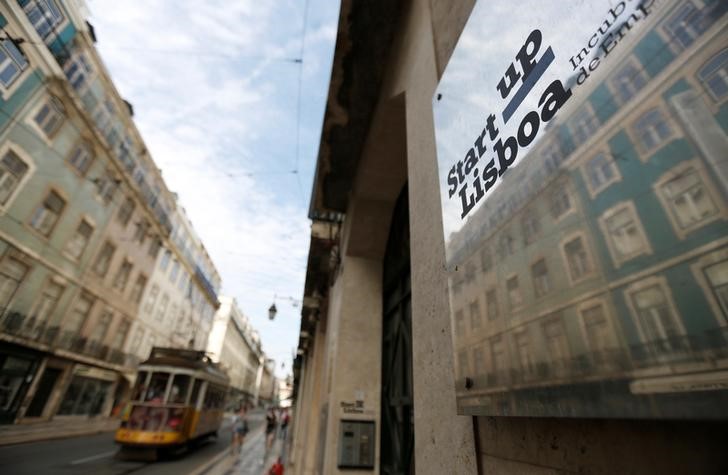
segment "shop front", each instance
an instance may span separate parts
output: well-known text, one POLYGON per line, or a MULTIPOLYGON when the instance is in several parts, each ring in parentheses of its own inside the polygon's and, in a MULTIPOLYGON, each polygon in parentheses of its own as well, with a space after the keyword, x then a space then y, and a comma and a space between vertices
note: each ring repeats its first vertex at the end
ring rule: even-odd
POLYGON ((8 344, 0 344, 0 424, 12 424, 16 418, 24 398, 33 380, 41 359, 38 353, 8 344))

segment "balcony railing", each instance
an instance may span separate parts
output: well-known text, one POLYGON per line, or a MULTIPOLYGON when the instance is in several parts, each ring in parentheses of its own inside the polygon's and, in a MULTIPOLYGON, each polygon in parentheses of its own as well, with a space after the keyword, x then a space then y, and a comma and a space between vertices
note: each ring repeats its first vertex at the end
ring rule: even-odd
POLYGON ((458 388, 466 388, 466 376, 469 380, 467 385, 476 388, 493 388, 507 386, 541 386, 547 383, 559 384, 621 377, 633 371, 651 367, 685 363, 709 362, 728 357, 728 328, 718 328, 699 334, 678 336, 619 348, 614 348, 587 353, 564 359, 538 362, 526 369, 518 366, 477 375, 458 375, 458 388))
POLYGON ((30 341, 47 345, 53 348, 61 349, 110 363, 126 367, 134 367, 138 365, 140 360, 134 355, 126 353, 118 349, 114 349, 95 340, 89 340, 75 331, 63 330, 57 325, 50 325, 45 321, 38 320, 34 317, 29 317, 18 312, 9 312, 0 319, 0 332, 30 341))

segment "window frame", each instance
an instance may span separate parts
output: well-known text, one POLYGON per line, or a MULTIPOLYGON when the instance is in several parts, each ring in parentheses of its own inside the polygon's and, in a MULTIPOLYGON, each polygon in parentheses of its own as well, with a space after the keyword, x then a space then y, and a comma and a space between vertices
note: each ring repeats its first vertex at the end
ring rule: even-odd
POLYGON ((628 134, 636 145, 641 161, 645 162, 655 153, 668 143, 680 137, 680 132, 678 124, 670 124, 670 119, 664 108, 661 104, 654 104, 640 109, 635 115, 635 117, 630 123, 628 128, 628 134), (644 120, 646 115, 657 112, 669 129, 668 135, 664 137, 660 137, 658 141, 653 146, 649 148, 643 143, 642 134, 637 128, 639 123, 644 120))
POLYGON ((72 235, 66 242, 63 249, 63 253, 74 261, 79 262, 83 258, 84 254, 90 243, 96 230, 96 225, 94 221, 86 215, 82 215, 77 224, 72 235), (73 255, 68 248, 70 244, 75 238, 78 234, 78 230, 83 223, 86 223, 91 229, 91 231, 86 242, 85 243, 78 256, 73 255))
POLYGON ((664 275, 653 275, 636 282, 624 289, 623 294, 641 342, 648 344, 654 340, 648 340, 639 314, 639 310, 634 301, 634 296, 639 293, 656 286, 659 287, 674 318, 678 332, 678 336, 684 336, 687 334, 683 320, 674 299, 666 278, 664 275))
POLYGON ((597 152, 589 155, 583 162, 580 168, 589 194, 592 199, 615 183, 616 183, 622 180, 622 176, 618 166, 616 165, 616 161, 610 150, 604 149, 597 149, 597 152), (592 182, 590 170, 590 163, 600 155, 603 155, 609 164, 613 173, 611 177, 607 179, 596 187, 592 182))
POLYGON ((26 221, 28 228, 35 234, 46 240, 51 239, 53 233, 69 207, 69 200, 67 195, 61 190, 53 186, 49 186, 42 195, 41 201, 34 207, 32 209, 26 221), (63 201, 63 205, 49 229, 45 233, 40 229, 36 227, 33 223, 40 208, 45 206, 45 202, 52 194, 54 194, 63 201))
POLYGON ((723 69, 721 66, 725 65, 724 67, 728 68, 728 47, 717 52, 706 61, 703 64, 695 73, 696 78, 711 99, 714 104, 720 105, 728 100, 728 92, 722 97, 716 97, 712 88, 708 86, 708 81, 703 75, 707 75, 711 77, 723 69), (720 60, 724 55, 725 63, 719 63, 716 69, 708 72, 704 71, 710 67, 712 62, 720 60))
POLYGON ((76 142, 71 148, 69 153, 66 158, 65 162, 78 176, 82 178, 86 177, 96 161, 96 157, 94 152, 94 148, 90 141, 84 138, 76 142), (83 170, 71 161, 77 156, 76 152, 80 149, 84 149, 88 154, 87 165, 83 170))
POLYGON ((28 167, 25 173, 19 180, 4 203, 0 203, 0 214, 2 214, 10 208, 15 200, 34 173, 36 169, 35 163, 23 149, 13 142, 9 141, 0 147, 0 162, 4 159, 7 154, 11 153, 19 159, 28 167))
POLYGON ((597 272, 596 265, 596 261, 589 242, 585 233, 578 231, 564 236, 559 242, 559 246, 570 285, 575 285, 584 281, 590 278, 597 272), (574 278, 571 271, 569 256, 566 250, 566 246, 577 239, 581 239, 584 250, 586 254, 586 260, 589 268, 584 274, 577 278, 574 278))
MULTIPOLYGON (((6 85, 0 81, 0 96, 3 100, 7 100, 11 97, 24 81, 23 76, 27 76, 32 70, 29 57, 9 39, 0 41, 0 48, 7 57, 6 61, 9 63, 13 63, 18 69, 18 74, 11 80, 10 84, 6 85), (25 59, 25 65, 19 65, 13 53, 8 48, 7 42, 25 59)), ((2 64, 6 64, 4 60, 2 64)), ((0 70, 3 68, 0 65, 0 70)))
POLYGON ((683 240, 687 238, 689 234, 718 220, 728 220, 728 214, 727 205, 716 187, 708 175, 700 160, 694 159, 682 162, 668 170, 655 181, 652 186, 653 192, 657 197, 671 225, 674 232, 678 239, 683 240), (701 221, 696 222, 685 228, 682 227, 676 214, 673 210, 672 203, 673 199, 669 198, 664 194, 663 187, 690 169, 694 171, 700 179, 702 183, 704 191, 712 201, 716 211, 713 215, 701 221))
POLYGON ((627 262, 640 256, 652 254, 653 251, 640 217, 633 201, 632 200, 619 202, 603 212, 598 219, 600 229, 609 251, 613 265, 617 268, 627 262), (608 227, 608 220, 624 210, 627 210, 632 217, 643 245, 641 250, 637 251, 625 256, 621 255, 617 250, 608 227))
POLYGON ((33 110, 28 116, 27 120, 46 144, 50 146, 62 128, 64 124, 68 119, 66 109, 61 100, 56 96, 52 94, 47 94, 44 98, 33 110), (58 119, 51 131, 46 130, 49 121, 48 119, 51 113, 57 114, 58 119), (38 117, 44 107, 48 107, 47 115, 38 122, 38 117))

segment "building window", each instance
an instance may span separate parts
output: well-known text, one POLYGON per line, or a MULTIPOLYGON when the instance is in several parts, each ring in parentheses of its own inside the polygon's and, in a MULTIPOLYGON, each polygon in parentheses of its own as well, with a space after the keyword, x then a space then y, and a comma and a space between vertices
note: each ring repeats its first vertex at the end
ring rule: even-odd
POLYGON ((60 101, 56 97, 51 97, 47 102, 46 101, 36 114, 33 120, 44 133, 50 139, 58 130, 61 126, 65 115, 65 111, 60 101))
POLYGON ((101 277, 104 277, 107 273, 109 269, 111 261, 114 255, 117 247, 108 241, 105 241, 100 252, 97 257, 93 269, 96 274, 101 277))
POLYGON ((606 357, 606 353, 612 346, 612 334, 609 323, 606 318, 603 305, 601 303, 585 308, 580 312, 584 328, 587 344, 590 350, 596 358, 600 360, 606 357))
POLYGON ((601 219, 614 260, 618 263, 632 258, 636 256, 647 252, 648 248, 646 240, 633 206, 628 205, 626 206, 620 206, 606 212, 601 219))
POLYGON ((721 51, 708 61, 698 72, 698 76, 704 87, 714 101, 719 102, 725 99, 728 95, 728 48, 721 51))
POLYGON ((55 0, 34 0, 28 1, 24 7, 25 12, 29 20, 42 39, 46 41, 51 41, 56 38, 49 38, 52 33, 55 37, 54 28, 62 22, 64 17, 55 0))
POLYGON ((475 329, 481 327, 481 318, 479 305, 477 300, 470 303, 470 321, 471 329, 475 329))
POLYGON ((156 317, 155 317, 157 321, 163 321, 166 313, 169 302, 169 297, 165 293, 162 297, 162 298, 158 307, 157 308, 156 317))
POLYGON ((75 338, 79 333, 83 325, 89 316, 95 301, 93 297, 87 294, 83 293, 77 300, 68 316, 64 318, 62 327, 63 329, 63 334, 61 342, 63 346, 67 348, 71 347, 75 338))
POLYGON ((460 371, 461 378, 469 375, 470 371, 468 358, 468 354, 466 350, 463 350, 458 353, 458 364, 460 371))
POLYGON ((570 128, 573 136, 574 142, 577 147, 589 139, 599 127, 599 121, 588 106, 583 106, 574 113, 570 121, 570 128))
POLYGON ((59 219, 66 205, 66 201, 56 192, 51 190, 43 201, 36 209, 32 215, 30 221, 30 225, 38 232, 45 236, 49 236, 59 219))
POLYGON ((707 30, 719 15, 719 11, 714 13, 712 10, 721 8, 721 2, 713 2, 713 5, 707 6, 701 9, 696 8, 691 2, 684 2, 670 18, 665 23, 663 27, 670 36, 670 43, 674 45, 679 49, 684 49, 691 45, 701 34, 707 30))
POLYGON ((176 279, 178 278, 180 266, 180 262, 176 260, 174 260, 171 270, 169 278, 171 283, 174 285, 176 283, 176 279))
POLYGON ((107 169, 102 177, 98 177, 93 180, 96 188, 96 193, 104 205, 108 205, 112 200, 117 189, 121 182, 118 178, 115 178, 112 172, 107 169))
POLYGON ((711 220, 718 215, 719 211, 708 189, 702 179, 700 173, 693 167, 686 169, 673 178, 662 184, 659 188, 674 220, 680 229, 684 231, 690 230, 700 226, 711 220))
POLYGON ((0 262, 0 318, 4 315, 16 291, 29 269, 29 267, 18 260, 11 257, 7 257, 0 262))
POLYGON ((142 219, 136 223, 136 226, 134 234, 133 239, 141 244, 143 244, 146 239, 150 224, 146 219, 142 219))
POLYGON ((130 300, 135 303, 139 303, 142 297, 144 289, 148 280, 146 276, 142 274, 139 274, 132 289, 130 296, 130 300))
POLYGON ((151 289, 145 304, 144 311, 147 314, 151 314, 156 302, 159 292, 159 288, 155 283, 151 289))
POLYGON ((128 320, 125 319, 120 322, 118 327, 115 332, 110 346, 112 349, 119 350, 121 349, 125 341, 128 334, 130 328, 130 324, 128 320))
POLYGON ((92 350, 95 349, 100 350, 100 345, 105 339, 110 325, 113 318, 113 315, 111 311, 105 310, 101 315, 94 327, 89 337, 89 346, 92 350))
POLYGON ((189 283, 190 277, 183 272, 179 281, 178 285, 178 289, 179 291, 183 291, 189 283))
POLYGON ((455 331, 456 336, 462 336, 464 333, 464 319, 463 310, 459 310, 455 312, 454 322, 455 324, 454 332, 455 331))
POLYGON ((625 104, 641 90, 647 82, 643 69, 637 66, 634 61, 630 60, 619 69, 619 70, 609 81, 615 94, 619 104, 625 104))
POLYGON ((117 216, 117 220, 123 227, 127 226, 132 216, 136 206, 134 201, 131 197, 126 197, 124 201, 120 207, 117 216))
POLYGON ((169 264, 171 257, 171 252, 168 250, 166 250, 160 262, 160 269, 165 272, 169 264))
POLYGON ((567 213, 571 208, 570 196, 568 190, 564 186, 560 186, 552 192, 550 196, 550 207, 551 213, 554 219, 558 219, 567 213))
POLYGON ((93 71, 92 67, 84 53, 76 52, 64 65, 64 72, 70 84, 77 92, 81 92, 86 89, 93 71))
POLYGON ((588 255, 582 237, 577 237, 565 243, 564 248, 570 276, 572 281, 575 282, 579 280, 591 272, 591 267, 588 255))
POLYGON ((497 251, 499 258, 504 258, 511 255, 515 252, 515 240, 506 230, 499 238, 498 242, 497 251))
POLYGON ((544 258, 542 258, 531 266, 531 270, 536 297, 541 297, 550 291, 550 281, 547 266, 544 258))
POLYGON ((588 161, 586 165, 586 173, 590 188, 592 193, 596 193, 607 187, 610 184, 618 179, 618 176, 613 161, 604 153, 599 153, 588 161))
POLYGON ((527 329, 514 334, 514 340, 519 364, 524 376, 528 377, 532 375, 535 369, 535 363, 531 347, 529 333, 528 335, 527 329))
POLYGON ((493 265, 491 251, 487 248, 483 248, 480 253, 481 263, 482 268, 484 273, 488 272, 492 269, 493 265))
POLYGON ((28 61, 16 45, 10 39, 4 39, 0 41, 0 82, 6 89, 10 87, 21 74, 28 66, 28 61))
POLYGON ((672 350, 676 345, 675 337, 680 337, 681 331, 676 316, 669 303, 666 293, 661 285, 656 284, 642 290, 632 293, 631 297, 637 314, 638 321, 647 342, 661 342, 655 346, 657 350, 672 350))
POLYGON ((507 369, 505 349, 502 338, 501 336, 490 339, 491 353, 491 370, 497 377, 504 374, 506 369, 507 369))
POLYGON ((31 319, 28 324, 29 326, 36 325, 50 321, 51 318, 62 295, 64 290, 63 286, 49 279, 39 298, 35 303, 30 312, 31 319))
MULTIPOLYGON (((470 261, 468 261, 465 265, 465 281, 466 283, 470 283, 474 281, 476 277, 476 267, 474 263, 470 261)), ((174 272, 174 268, 173 266, 173 270, 174 272)))
POLYGON ((667 121, 659 108, 655 108, 645 113, 637 120, 633 126, 633 130, 643 151, 649 152, 657 148, 660 144, 664 142, 672 135, 672 131, 667 121))
POLYGON ((149 256, 155 259, 156 259, 157 256, 162 246, 162 242, 161 239, 157 238, 153 238, 150 242, 148 253, 149 256))
POLYGON ((99 103, 93 115, 94 122, 99 132, 105 137, 109 135, 111 128, 111 119, 115 114, 115 108, 109 99, 105 99, 99 103))
POLYGON ((528 211, 524 216, 522 220, 522 224, 524 239, 525 244, 527 245, 534 242, 537 238, 540 232, 541 228, 539 219, 536 213, 532 211, 528 211))
POLYGON ((110 396, 112 383, 107 381, 75 375, 70 382, 61 402, 58 412, 59 415, 84 415, 95 416, 100 414, 107 399, 110 396))
POLYGON ((482 347, 479 346, 473 349, 473 367, 474 373, 479 375, 484 373, 485 367, 484 352, 482 347))
POLYGON ((724 318, 728 319, 728 261, 724 261, 705 268, 704 272, 707 278, 713 293, 721 309, 724 318))
POLYGON ((84 219, 82 219, 77 227, 73 237, 68 241, 65 252, 78 261, 82 255, 89 243, 94 230, 93 226, 89 222, 84 219))
POLYGON ((121 264, 115 276, 112 284, 113 288, 121 292, 123 292, 129 280, 131 273, 133 267, 131 262, 125 259, 121 264))
POLYGON ((497 298, 496 289, 491 289, 486 291, 486 304, 487 316, 489 320, 497 319, 499 312, 497 298))
POLYGON ((85 176, 89 169, 94 159, 90 146, 86 143, 81 143, 75 147, 68 159, 69 162, 73 167, 81 176, 85 176))
POLYGON ((507 280, 506 284, 509 303, 511 307, 516 307, 522 304, 522 297, 517 276, 513 276, 507 280))
POLYGON ((546 345, 552 365, 558 370, 565 368, 569 355, 569 347, 563 322, 561 318, 557 317, 548 321, 543 324, 543 330, 546 342, 546 345))
POLYGON ((0 205, 5 205, 18 187, 20 182, 29 170, 29 166, 12 151, 7 151, 0 162, 0 205))

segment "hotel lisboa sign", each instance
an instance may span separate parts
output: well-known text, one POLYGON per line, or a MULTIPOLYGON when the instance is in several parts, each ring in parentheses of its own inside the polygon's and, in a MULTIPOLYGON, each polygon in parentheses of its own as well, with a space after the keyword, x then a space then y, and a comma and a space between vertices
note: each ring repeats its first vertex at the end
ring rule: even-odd
POLYGON ((681 418, 727 418, 728 414, 728 32, 728 3, 709 0, 591 0, 564 5, 560 2, 527 2, 516 9, 507 1, 477 2, 433 97, 453 340, 455 382, 460 414, 580 417, 681 418))

